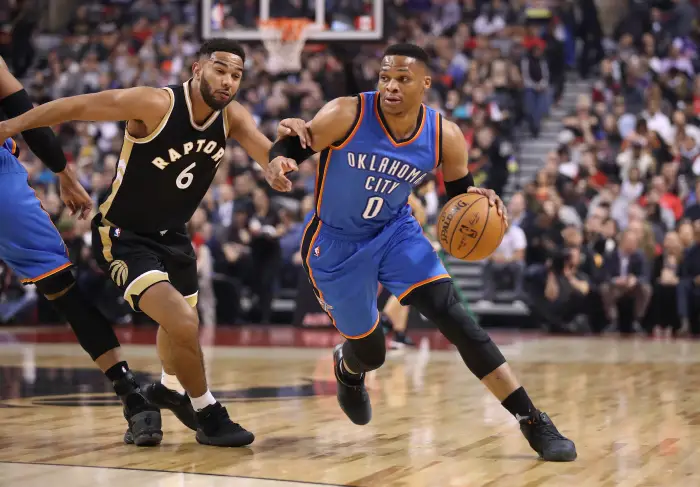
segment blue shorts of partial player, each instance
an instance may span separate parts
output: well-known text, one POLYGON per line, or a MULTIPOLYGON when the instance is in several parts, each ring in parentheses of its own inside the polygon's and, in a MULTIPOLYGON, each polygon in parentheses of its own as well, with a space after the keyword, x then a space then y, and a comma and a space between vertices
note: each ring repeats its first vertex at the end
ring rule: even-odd
POLYGON ((70 267, 71 263, 68 257, 67 250, 59 232, 52 222, 50 217, 42 207, 33 190, 29 185, 27 172, 8 148, 6 142, 0 149, 0 260, 4 261, 24 283, 36 282, 70 267))
POLYGON ((357 339, 369 335, 379 324, 379 313, 377 307, 378 284, 380 283, 401 301, 420 286, 451 279, 429 240, 425 237, 419 224, 411 215, 400 218, 389 224, 377 235, 370 238, 356 239, 325 226, 316 215, 308 223, 302 241, 301 252, 304 266, 320 303, 340 333, 347 338, 357 339))

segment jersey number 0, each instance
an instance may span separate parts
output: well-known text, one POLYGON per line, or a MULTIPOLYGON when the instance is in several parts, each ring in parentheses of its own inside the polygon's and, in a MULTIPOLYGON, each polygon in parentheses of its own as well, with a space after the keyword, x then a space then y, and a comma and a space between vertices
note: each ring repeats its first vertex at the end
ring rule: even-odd
POLYGON ((384 199, 378 196, 374 196, 369 198, 367 202, 366 207, 362 215, 364 219, 373 219, 378 215, 382 208, 384 203, 384 199))

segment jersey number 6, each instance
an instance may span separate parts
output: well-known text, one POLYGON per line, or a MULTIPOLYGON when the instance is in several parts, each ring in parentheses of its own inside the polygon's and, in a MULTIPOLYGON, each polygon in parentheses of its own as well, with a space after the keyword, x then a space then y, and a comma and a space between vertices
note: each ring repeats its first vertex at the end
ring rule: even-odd
POLYGON ((183 170, 178 176, 176 180, 176 186, 180 189, 185 189, 189 187, 192 183, 195 176, 191 173, 189 171, 196 166, 196 163, 192 163, 183 170))
POLYGON ((366 207, 362 215, 364 219, 372 219, 376 217, 379 213, 383 206, 384 202, 383 198, 376 196, 369 198, 367 202, 366 207))

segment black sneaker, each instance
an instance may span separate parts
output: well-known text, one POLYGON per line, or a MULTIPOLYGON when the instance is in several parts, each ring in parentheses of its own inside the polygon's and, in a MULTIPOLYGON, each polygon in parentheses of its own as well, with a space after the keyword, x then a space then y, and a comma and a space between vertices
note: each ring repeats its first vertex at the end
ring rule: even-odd
POLYGON ((191 430, 196 431, 198 426, 196 413, 187 394, 183 395, 175 391, 168 388, 161 383, 157 382, 145 386, 143 390, 143 394, 150 403, 161 409, 168 409, 177 417, 179 421, 191 430))
POLYGON ((364 384, 365 374, 363 374, 357 379, 343 374, 340 368, 342 361, 342 343, 335 347, 333 355, 334 363, 334 371, 337 383, 337 397, 339 405, 343 411, 352 422, 358 425, 364 425, 370 422, 372 415, 370 399, 364 384))
POLYGON ((135 444, 139 446, 155 446, 160 444, 163 436, 160 412, 158 408, 149 403, 142 393, 140 387, 132 373, 128 372, 125 378, 112 383, 123 404, 123 413, 128 424, 128 428, 124 435, 124 443, 129 444, 135 444))
POLYGON ((407 347, 413 347, 417 346, 409 336, 402 332, 395 332, 393 337, 390 342, 390 349, 394 350, 398 350, 403 349, 407 347))
POLYGON ((196 435, 196 440, 201 444, 225 447, 239 447, 251 444, 255 438, 253 434, 242 427, 238 424, 231 421, 226 409, 218 401, 216 403, 207 407, 196 413, 199 426, 196 435))
POLYGON ((524 418, 520 419, 520 429, 532 448, 538 453, 543 460, 557 462, 569 462, 575 460, 577 456, 575 445, 572 441, 562 435, 557 429, 547 414, 543 412, 536 411, 533 417, 524 418))

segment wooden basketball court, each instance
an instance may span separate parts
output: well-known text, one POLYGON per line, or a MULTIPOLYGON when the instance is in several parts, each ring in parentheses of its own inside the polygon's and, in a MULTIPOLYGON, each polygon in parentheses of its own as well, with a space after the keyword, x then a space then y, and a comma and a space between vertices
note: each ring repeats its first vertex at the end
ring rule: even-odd
MULTIPOLYGON (((336 404, 330 349, 339 339, 333 332, 250 328, 204 332, 205 352, 212 391, 227 407, 232 417, 257 435, 251 448, 221 449, 197 445, 192 434, 168 412, 163 413, 165 437, 160 447, 146 449, 122 444, 125 422, 108 384, 64 328, 35 331, 0 330, 0 485, 29 487, 53 485, 77 487, 141 485, 162 487, 237 486, 245 487, 348 486, 453 487, 700 486, 700 463, 695 456, 700 439, 700 344, 688 341, 625 340, 602 338, 557 338, 502 333, 494 335, 538 406, 550 414, 561 431, 576 441, 580 459, 567 465, 540 462, 520 434, 517 424, 467 371, 457 354, 436 334, 416 335, 422 345, 418 350, 390 355, 386 365, 368 381, 375 415, 368 427, 354 426, 336 404)), ((151 330, 119 330, 127 359, 143 380, 160 375, 151 330)))

